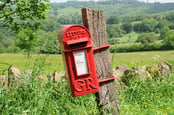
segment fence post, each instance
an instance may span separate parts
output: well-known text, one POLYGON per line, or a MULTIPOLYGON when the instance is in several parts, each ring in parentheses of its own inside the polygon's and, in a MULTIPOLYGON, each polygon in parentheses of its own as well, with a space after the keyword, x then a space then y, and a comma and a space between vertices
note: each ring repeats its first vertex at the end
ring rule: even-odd
POLYGON ((93 48, 96 49, 99 47, 103 47, 103 48, 99 49, 94 51, 95 64, 98 78, 99 81, 104 81, 106 82, 102 82, 98 85, 100 85, 100 92, 96 94, 98 105, 99 108, 101 112, 101 115, 103 110, 107 110, 107 113, 111 113, 113 115, 119 115, 120 113, 118 103, 118 101, 116 89, 116 83, 112 80, 106 81, 104 80, 107 79, 112 79, 113 77, 112 65, 111 60, 110 52, 108 47, 104 47, 102 46, 107 46, 108 44, 107 34, 106 29, 106 25, 104 16, 104 12, 100 10, 96 10, 87 8, 83 8, 82 11, 82 18, 84 26, 86 26, 89 30, 91 34, 91 39, 93 44, 93 48))

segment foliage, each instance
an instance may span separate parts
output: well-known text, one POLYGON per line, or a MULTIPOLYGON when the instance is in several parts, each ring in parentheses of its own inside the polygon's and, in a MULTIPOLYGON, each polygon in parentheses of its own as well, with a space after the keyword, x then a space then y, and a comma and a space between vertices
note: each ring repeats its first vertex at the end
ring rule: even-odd
POLYGON ((1 0, 0 5, 0 27, 6 27, 12 30, 17 31, 21 28, 29 27, 38 28, 39 23, 38 20, 40 19, 44 19, 46 16, 46 11, 48 8, 48 4, 47 6, 48 0, 21 0, 1 0))
POLYGON ((130 33, 132 31, 132 27, 133 28, 131 23, 124 23, 122 24, 122 28, 126 33, 130 33))
POLYGON ((160 28, 158 29, 162 30, 160 29, 165 28, 169 26, 169 22, 168 21, 164 19, 160 19, 158 22, 158 24, 156 28, 160 28))
POLYGON ((20 49, 28 51, 27 52, 27 56, 30 57, 30 53, 32 49, 33 50, 35 46, 39 45, 37 43, 37 36, 35 32, 31 29, 24 29, 18 33, 16 43, 16 47, 17 45, 20 49))
POLYGON ((40 44, 41 48, 40 51, 41 53, 56 54, 60 54, 61 52, 59 45, 59 40, 58 42, 57 36, 58 32, 56 31, 52 31, 54 32, 50 32, 46 33, 46 35, 40 39, 40 44))
POLYGON ((45 20, 41 21, 40 29, 46 32, 52 32, 61 28, 61 26, 59 22, 58 24, 56 17, 50 16, 48 16, 50 17, 45 20))
MULTIPOLYGON (((4 87, 0 89, 0 101, 1 99, 0 108, 0 114, 51 114, 68 114, 72 115, 76 114, 91 115, 96 115, 100 114, 97 108, 96 98, 95 98, 94 94, 87 95, 75 98, 71 96, 70 92, 67 85, 66 81, 62 82, 50 82, 52 81, 46 83, 42 80, 38 81, 36 76, 32 75, 28 78, 25 76, 19 81, 17 86, 10 86, 9 89, 5 89, 4 87)), ((121 114, 152 114, 152 112, 155 114, 169 114, 169 115, 173 113, 174 103, 173 97, 174 93, 174 76, 157 79, 148 79, 147 81, 143 80, 143 77, 139 76, 135 76, 133 80, 129 81, 129 86, 124 86, 126 85, 120 82, 117 86, 119 101, 119 105, 121 110, 121 114)), ((120 53, 115 55, 114 59, 119 63, 125 64, 124 58, 128 63, 128 64, 132 64, 137 65, 137 60, 144 60, 138 64, 142 64, 153 63, 152 56, 158 54, 168 60, 170 58, 171 61, 173 61, 173 51, 166 51, 164 52, 147 52, 125 53, 120 53)), ((34 61, 38 63, 33 65, 33 69, 34 73, 38 73, 48 70, 45 67, 46 63, 44 58, 38 58, 34 61)), ((60 61, 62 59, 58 59, 56 55, 53 60, 60 61)), ((8 54, 4 57, 8 57, 12 58, 10 54, 8 54)), ((18 57, 14 59, 20 60, 18 57)), ((11 59, 10 61, 15 61, 11 59)))
POLYGON ((163 27, 161 30, 160 35, 160 39, 164 39, 166 37, 167 33, 169 30, 169 28, 167 27, 163 27))
POLYGON ((171 114, 173 113, 174 103, 173 98, 174 90, 174 86, 171 84, 173 84, 174 76, 167 78, 169 77, 165 77, 160 79, 149 79, 145 80, 142 76, 134 76, 134 80, 130 80, 129 82, 129 86, 125 86, 125 85, 121 83, 121 88, 119 91, 119 98, 121 105, 120 104, 121 110, 122 108, 121 114, 126 114, 124 113, 131 114, 144 114, 142 115, 149 114, 171 114))
POLYGON ((110 16, 108 20, 107 19, 107 24, 119 24, 120 23, 120 19, 116 16, 110 16))
POLYGON ((123 32, 123 31, 120 27, 119 25, 111 25, 107 26, 107 34, 109 38, 120 37, 122 36, 123 32))
POLYGON ((57 21, 58 23, 63 24, 82 24, 81 14, 80 16, 77 12, 75 13, 71 13, 70 15, 66 16, 65 14, 59 17, 57 21))
POLYGON ((144 20, 140 23, 134 25, 134 31, 141 32, 154 32, 156 27, 158 23, 156 20, 152 19, 147 19, 145 20, 144 20))
POLYGON ((173 22, 174 22, 174 13, 173 12, 169 14, 166 16, 166 18, 167 20, 173 22))
POLYGON ((17 52, 14 42, 15 36, 15 34, 6 29, 2 29, 1 27, 0 32, 0 48, 1 46, 0 51, 1 53, 4 52, 2 53, 7 52, 17 52))
POLYGON ((110 47, 110 51, 111 53, 118 52, 129 52, 144 51, 148 51, 163 50, 164 49, 162 44, 156 43, 153 43, 149 44, 133 44, 129 45, 117 46, 115 45, 110 47))
POLYGON ((144 34, 140 34, 137 39, 136 42, 141 42, 142 44, 156 42, 154 41, 158 40, 158 35, 157 37, 155 33, 142 33, 144 34))
POLYGON ((164 45, 167 49, 169 48, 174 49, 174 30, 172 30, 168 32, 167 33, 163 41, 164 45))
POLYGON ((18 114, 90 114, 92 115, 99 114, 99 112, 97 108, 97 103, 95 102, 95 98, 93 94, 75 98, 71 96, 66 82, 56 82, 48 81, 46 84, 44 80, 39 80, 37 79, 38 75, 46 69, 45 67, 46 63, 45 62, 46 58, 42 57, 38 57, 35 61, 35 63, 33 66, 32 74, 28 77, 24 75, 22 77, 17 83, 18 85, 14 87, 12 83, 11 86, 10 84, 9 89, 4 90, 4 88, 0 88, 0 101, 1 99, 0 108, 0 114, 11 114, 9 113, 18 114))
MULTIPOLYGON (((13 1, 7 4, 4 8, 8 9, 5 13, 11 12, 12 7, 11 5, 12 3, 15 8, 19 6, 20 12, 19 12, 8 17, 8 20, 4 17, 0 22, 0 27, 5 26, 15 27, 14 26, 16 22, 16 29, 12 29, 16 31, 20 28, 29 28, 26 26, 31 26, 32 29, 35 29, 35 27, 39 27, 40 31, 38 34, 40 43, 37 47, 33 49, 35 53, 36 52, 49 53, 60 53, 57 43, 56 35, 56 30, 58 34, 58 30, 64 25, 69 24, 82 24, 81 12, 81 8, 87 7, 95 9, 104 10, 106 22, 112 23, 107 25, 107 30, 108 38, 120 38, 118 42, 117 41, 113 40, 109 40, 110 43, 114 45, 116 43, 126 44, 131 42, 132 43, 136 41, 137 35, 132 37, 131 33, 135 33, 138 34, 151 32, 160 33, 160 40, 164 39, 165 33, 166 33, 164 28, 174 29, 172 18, 173 13, 171 12, 174 10, 173 3, 167 4, 161 4, 157 3, 153 4, 147 4, 133 0, 119 0, 95 1, 97 2, 91 1, 88 2, 84 1, 69 1, 65 3, 50 3, 52 10, 48 11, 48 16, 46 20, 41 21, 45 16, 45 10, 46 12, 48 7, 46 0, 39 0, 41 1, 33 0, 25 0, 23 1, 13 1), (4 25, 4 21, 9 21, 12 16, 12 24, 8 23, 4 25), (42 8, 46 7, 47 8, 39 12, 42 3, 44 5, 42 8), (26 7, 31 7, 33 4, 32 8, 31 8, 24 12, 23 11, 26 7), (34 6, 38 2, 38 6, 34 6), (33 13, 37 12, 37 16, 33 13), (23 4, 28 2, 28 5, 23 4), (33 11, 33 9, 38 10, 38 11, 33 11), (15 4, 19 2, 18 6, 15 4), (47 32, 49 35, 47 36, 47 32), (24 19, 22 17, 23 15, 24 19), (25 16, 26 13, 26 18, 25 16), (44 42, 45 39, 45 44, 44 42)), ((0 31, 0 39, 1 52, 17 52, 21 51, 15 44, 15 34, 6 30, 1 28, 0 31)), ((0 4, 0 9, 2 4, 6 1, 4 0, 0 4)), ((2 10, 0 10, 0 16, 3 15, 2 10)))
POLYGON ((119 44, 119 39, 116 39, 112 38, 108 40, 109 44, 112 45, 119 44))

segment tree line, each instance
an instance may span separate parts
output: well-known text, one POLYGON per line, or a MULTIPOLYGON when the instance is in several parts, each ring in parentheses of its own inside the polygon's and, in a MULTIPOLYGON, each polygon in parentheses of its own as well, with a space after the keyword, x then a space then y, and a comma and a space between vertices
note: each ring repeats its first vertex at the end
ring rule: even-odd
POLYGON ((115 45, 119 43, 119 40, 115 38, 123 36, 132 32, 136 32, 140 34, 136 41, 138 43, 146 44, 149 43, 153 43, 153 41, 167 39, 162 43, 169 44, 173 49, 173 42, 171 42, 174 39, 166 36, 171 36, 172 32, 171 32, 174 28, 173 22, 174 22, 174 12, 159 14, 153 14, 154 12, 156 13, 159 8, 164 10, 158 11, 170 11, 174 10, 174 8, 170 6, 174 4, 161 4, 157 3, 153 4, 147 4, 139 2, 135 0, 126 0, 122 1, 118 0, 100 1, 96 2, 82 2, 70 1, 66 3, 52 3, 50 4, 48 0, 41 0, 39 1, 33 0, 17 1, 5 0, 0 1, 0 52, 27 52, 28 56, 30 55, 30 52, 43 53, 49 53, 54 54, 61 53, 60 50, 57 38, 57 35, 60 29, 63 25, 72 24, 82 24, 81 15, 78 11, 83 7, 87 7, 102 10, 104 10, 107 24, 107 30, 109 41, 111 45, 115 45), (143 9, 142 12, 132 11, 133 8, 138 8, 145 9, 149 8, 149 11, 143 9), (171 43, 167 43, 166 41, 170 41, 171 43), (75 11, 69 11, 73 9, 75 11))

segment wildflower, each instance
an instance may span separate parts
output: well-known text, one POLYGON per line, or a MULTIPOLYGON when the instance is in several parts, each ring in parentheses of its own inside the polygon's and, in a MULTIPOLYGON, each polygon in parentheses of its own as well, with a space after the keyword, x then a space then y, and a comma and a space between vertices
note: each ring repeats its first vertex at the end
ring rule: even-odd
POLYGON ((158 55, 156 55, 152 57, 154 61, 159 61, 157 60, 161 57, 158 55))
POLYGON ((162 104, 160 104, 160 107, 162 107, 162 104))
POLYGON ((168 110, 169 110, 169 107, 165 108, 168 110))
POLYGON ((137 102, 134 103, 137 104, 137 102))
POLYGON ((160 96, 155 96, 158 98, 160 96))

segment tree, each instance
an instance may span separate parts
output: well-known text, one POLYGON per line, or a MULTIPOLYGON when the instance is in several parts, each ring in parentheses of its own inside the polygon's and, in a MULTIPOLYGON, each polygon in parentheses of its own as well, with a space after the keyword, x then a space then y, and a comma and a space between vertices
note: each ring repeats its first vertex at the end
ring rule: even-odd
POLYGON ((50 16, 45 20, 41 21, 40 29, 45 30, 43 31, 50 32, 51 31, 52 33, 52 31, 61 29, 61 25, 58 23, 56 18, 51 16, 50 16))
POLYGON ((107 32, 108 38, 121 37, 123 33, 123 31, 120 27, 119 25, 110 25, 108 26, 107 27, 107 32))
POLYGON ((143 44, 151 43, 157 40, 158 38, 155 33, 150 33, 146 34, 148 33, 144 33, 139 35, 137 40, 135 41, 137 42, 141 42, 143 44))
POLYGON ((120 20, 117 16, 110 16, 108 20, 107 19, 107 24, 119 24, 120 20))
POLYGON ((15 31, 18 32, 20 28, 25 28, 29 27, 36 28, 40 25, 39 24, 38 20, 43 19, 46 17, 46 10, 49 9, 48 4, 49 0, 1 0, 0 3, 0 27, 10 28, 10 29, 15 31))
POLYGON ((26 50, 27 52, 27 56, 29 59, 30 55, 30 51, 34 49, 35 45, 36 47, 38 42, 37 41, 37 36, 35 35, 37 35, 34 30, 30 29, 24 29, 18 33, 16 42, 16 46, 20 48, 22 50, 26 50))
POLYGON ((171 13, 167 15, 166 18, 168 21, 174 22, 174 13, 171 13))
POLYGON ((163 19, 162 19, 160 20, 159 21, 157 27, 158 28, 161 30, 162 28, 167 27, 169 26, 169 22, 167 20, 163 19))
POLYGON ((140 23, 135 24, 134 26, 134 30, 138 32, 151 32, 155 31, 155 29, 158 23, 156 20, 152 19, 147 19, 145 20, 144 20, 140 23))
POLYGON ((126 33, 130 33, 132 30, 132 24, 130 23, 124 23, 122 24, 122 28, 126 33))
POLYGON ((60 54, 61 53, 59 45, 59 42, 57 38, 57 30, 54 30, 56 31, 46 33, 46 34, 44 37, 43 35, 41 39, 40 37, 40 45, 41 47, 40 52, 43 53, 56 54, 60 54))
POLYGON ((168 31, 163 41, 164 46, 168 49, 174 49, 174 30, 169 30, 171 31, 168 31))
POLYGON ((163 27, 160 32, 160 38, 161 40, 165 38, 169 30, 169 28, 167 27, 163 27))

